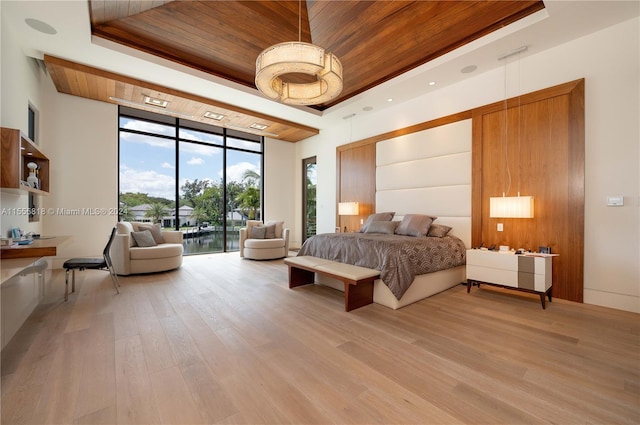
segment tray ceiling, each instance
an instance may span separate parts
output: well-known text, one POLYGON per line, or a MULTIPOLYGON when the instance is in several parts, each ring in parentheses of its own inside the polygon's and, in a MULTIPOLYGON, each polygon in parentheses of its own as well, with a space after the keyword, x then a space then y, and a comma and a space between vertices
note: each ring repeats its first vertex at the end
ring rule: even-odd
MULTIPOLYGON (((260 51, 274 44, 300 39, 320 46, 337 55, 344 67, 344 89, 340 96, 329 103, 315 106, 317 110, 324 110, 403 73, 544 8, 543 1, 502 1, 322 1, 318 0, 296 1, 125 1, 89 0, 92 35, 175 62, 254 89, 255 61, 260 51)), ((293 76, 292 81, 302 82, 306 76, 293 76)))

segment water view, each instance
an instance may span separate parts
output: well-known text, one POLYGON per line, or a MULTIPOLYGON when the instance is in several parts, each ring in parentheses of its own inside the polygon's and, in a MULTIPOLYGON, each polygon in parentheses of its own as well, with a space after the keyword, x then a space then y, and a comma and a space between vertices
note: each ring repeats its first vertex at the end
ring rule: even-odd
MULTIPOLYGON (((220 230, 208 231, 203 231, 199 232, 196 230, 185 233, 183 241, 184 251, 184 255, 199 254, 205 253, 220 252, 224 252, 223 237, 223 232, 221 228, 220 230)), ((239 231, 236 229, 229 229, 227 235, 227 251, 239 251, 239 231)))

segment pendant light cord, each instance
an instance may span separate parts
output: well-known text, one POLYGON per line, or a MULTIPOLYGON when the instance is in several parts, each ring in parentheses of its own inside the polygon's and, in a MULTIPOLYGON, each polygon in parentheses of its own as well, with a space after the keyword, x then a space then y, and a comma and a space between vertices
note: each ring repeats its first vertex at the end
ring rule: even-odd
POLYGON ((522 128, 521 119, 521 68, 520 64, 521 64, 520 58, 521 52, 518 52, 518 154, 518 173, 517 192, 517 196, 520 197, 520 189, 521 173, 522 175, 521 168, 521 126, 522 128))
POLYGON ((508 112, 507 89, 508 84, 507 81, 508 76, 507 69, 507 61, 505 58, 504 75, 504 109, 505 107, 504 120, 505 133, 504 142, 504 154, 506 169, 507 179, 508 183, 506 192, 503 192, 503 197, 509 194, 510 189, 511 185, 511 175, 509 167, 508 152, 508 112))
POLYGON ((299 42, 301 42, 301 1, 303 0, 299 0, 299 27, 299 42))

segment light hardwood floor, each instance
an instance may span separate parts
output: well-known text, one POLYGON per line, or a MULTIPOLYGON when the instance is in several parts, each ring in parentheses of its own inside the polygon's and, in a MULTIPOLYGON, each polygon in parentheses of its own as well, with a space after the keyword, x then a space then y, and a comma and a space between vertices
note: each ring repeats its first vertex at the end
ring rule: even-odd
POLYGON ((483 287, 468 294, 462 285, 397 311, 374 304, 345 314, 342 293, 317 285, 288 290, 287 269, 282 260, 262 262, 243 260, 235 253, 185 257, 183 268, 167 273, 121 278, 121 295, 115 294, 107 272, 87 271, 77 274, 78 291, 63 303, 63 273, 55 273, 46 298, 2 353, 2 424, 140 424, 153 423, 288 424, 451 424, 458 423, 481 424, 640 424, 640 315, 555 300, 542 310, 537 296, 483 287))

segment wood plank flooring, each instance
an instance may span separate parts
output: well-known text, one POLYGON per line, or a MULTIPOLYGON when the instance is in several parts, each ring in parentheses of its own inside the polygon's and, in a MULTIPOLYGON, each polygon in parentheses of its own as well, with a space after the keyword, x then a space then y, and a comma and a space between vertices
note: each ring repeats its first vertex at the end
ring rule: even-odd
POLYGON ((45 299, 2 353, 1 424, 538 424, 640 424, 640 315, 554 299, 543 311, 537 296, 483 287, 468 294, 462 285, 397 311, 375 304, 344 313, 342 293, 317 285, 288 289, 287 269, 282 260, 260 262, 240 259, 237 253, 185 257, 183 267, 173 272, 121 278, 121 294, 116 296, 107 272, 91 271, 77 273, 77 292, 63 303, 64 273, 55 272, 45 299))

